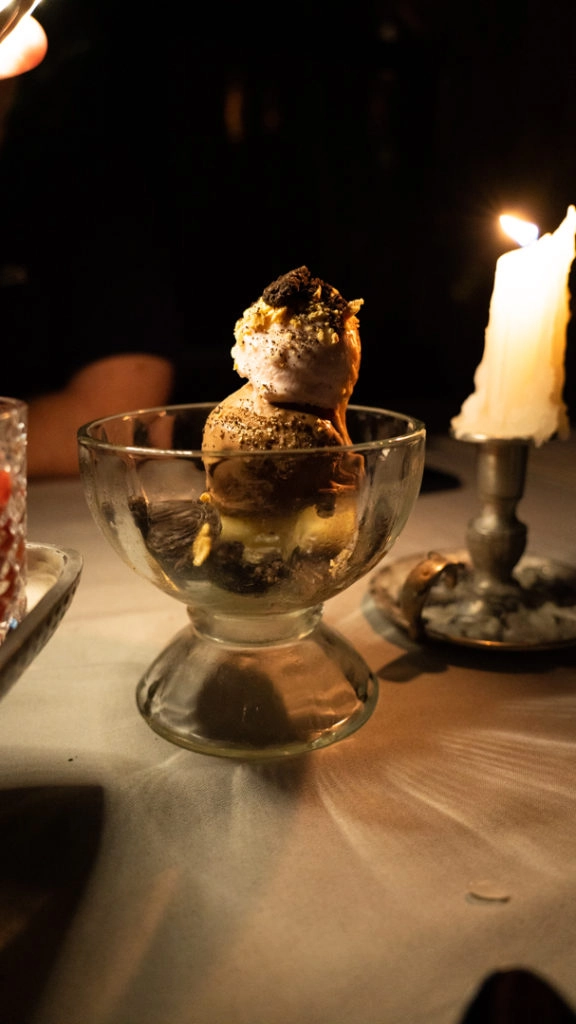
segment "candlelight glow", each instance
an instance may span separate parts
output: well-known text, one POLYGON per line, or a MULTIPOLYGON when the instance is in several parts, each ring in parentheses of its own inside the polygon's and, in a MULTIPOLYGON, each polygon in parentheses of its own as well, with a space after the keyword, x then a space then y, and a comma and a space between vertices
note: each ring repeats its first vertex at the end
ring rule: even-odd
POLYGON ((39 22, 28 14, 20 20, 16 17, 12 19, 3 20, 3 7, 0 11, 0 80, 18 75, 35 68, 44 58, 47 48, 47 39, 45 31, 39 22), (9 29, 5 35, 1 25, 9 29))
POLYGON ((521 246, 527 245, 533 242, 538 238, 539 230, 538 226, 532 223, 511 215, 504 214, 499 217, 500 224, 505 233, 521 246))
POLYGON ((570 307, 568 280, 571 264, 575 257, 576 206, 569 206, 564 220, 554 232, 503 254, 497 261, 483 356, 474 376, 475 391, 464 401, 459 415, 451 421, 455 436, 462 439, 474 437, 507 438, 531 440, 538 446, 555 434, 562 438, 568 437, 569 423, 563 395, 565 375, 565 355, 570 307))

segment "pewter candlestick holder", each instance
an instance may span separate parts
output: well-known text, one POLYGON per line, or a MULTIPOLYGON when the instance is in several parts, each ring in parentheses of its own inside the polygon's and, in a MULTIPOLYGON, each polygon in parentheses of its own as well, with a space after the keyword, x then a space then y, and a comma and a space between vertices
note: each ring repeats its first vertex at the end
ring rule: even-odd
POLYGON ((467 549, 448 553, 432 552, 393 563, 372 578, 372 596, 384 614, 416 640, 432 639, 466 645, 515 650, 551 648, 576 644, 576 569, 547 559, 526 554, 528 529, 517 517, 516 510, 524 491, 530 443, 522 439, 495 439, 476 435, 463 437, 462 441, 475 444, 477 457, 477 487, 480 504, 479 513, 469 522, 466 537, 467 549))

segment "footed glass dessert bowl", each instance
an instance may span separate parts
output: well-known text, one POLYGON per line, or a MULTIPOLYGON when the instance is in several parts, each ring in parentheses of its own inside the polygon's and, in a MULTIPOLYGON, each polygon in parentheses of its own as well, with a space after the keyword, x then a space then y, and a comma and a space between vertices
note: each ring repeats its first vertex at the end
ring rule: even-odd
POLYGON ((133 570, 187 607, 189 622, 159 655, 137 685, 137 704, 152 729, 174 743, 203 753, 242 758, 281 757, 321 747, 348 736, 368 720, 377 700, 377 682, 363 658, 345 638, 322 622, 322 605, 370 571, 394 543, 405 524, 419 492, 424 464, 425 430, 421 422, 404 414, 350 405, 346 418, 353 445, 321 448, 220 451, 202 451, 203 428, 212 403, 163 407, 108 417, 86 424, 78 434, 81 472, 89 509, 110 544, 133 570))

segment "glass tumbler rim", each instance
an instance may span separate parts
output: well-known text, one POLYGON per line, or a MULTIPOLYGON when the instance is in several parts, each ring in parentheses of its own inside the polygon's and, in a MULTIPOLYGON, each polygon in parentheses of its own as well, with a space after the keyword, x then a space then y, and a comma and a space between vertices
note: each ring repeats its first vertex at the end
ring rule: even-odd
MULTIPOLYGON (((263 457, 286 456, 287 450, 292 455, 303 455, 326 454, 336 446, 321 446, 302 448, 273 447, 269 448, 241 449, 165 448, 109 441, 92 435, 92 431, 114 421, 130 420, 135 417, 156 414, 172 415, 179 411, 210 410, 219 405, 218 400, 193 403, 177 403, 136 409, 95 418, 80 426, 77 432, 78 444, 85 448, 148 457, 196 458, 217 457, 263 457)), ((426 423, 413 415, 382 407, 350 404, 347 411, 398 419, 406 424, 406 430, 388 437, 338 446, 338 452, 357 453, 390 448, 418 439, 426 439, 426 423)))
POLYGON ((27 410, 27 400, 17 397, 0 394, 0 416, 11 413, 15 411, 24 412, 27 410))

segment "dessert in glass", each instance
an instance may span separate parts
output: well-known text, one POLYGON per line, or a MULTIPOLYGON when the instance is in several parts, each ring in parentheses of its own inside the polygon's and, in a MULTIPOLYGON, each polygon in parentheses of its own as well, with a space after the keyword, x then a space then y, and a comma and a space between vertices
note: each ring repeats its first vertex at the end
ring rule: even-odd
POLYGON ((236 324, 235 367, 249 382, 222 402, 145 409, 96 420, 79 430, 80 463, 89 507, 108 540, 128 566, 187 606, 189 622, 158 656, 137 685, 137 703, 152 729, 180 746, 215 755, 248 758, 281 757, 322 747, 350 735, 371 716, 377 697, 377 680, 361 656, 345 638, 322 621, 323 604, 370 571, 388 551, 403 528, 419 492, 424 462, 425 426, 409 415, 348 404, 361 363, 357 314, 362 302, 346 302, 338 291, 300 267, 272 283, 236 324))

